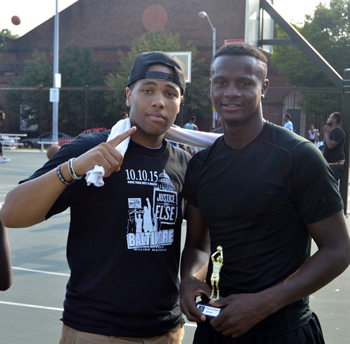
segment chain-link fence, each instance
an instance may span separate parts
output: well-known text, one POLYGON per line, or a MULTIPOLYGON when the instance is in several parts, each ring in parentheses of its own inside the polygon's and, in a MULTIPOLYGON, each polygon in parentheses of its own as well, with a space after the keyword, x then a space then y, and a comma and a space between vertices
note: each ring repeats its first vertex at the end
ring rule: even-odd
MULTIPOLYGON (((266 96, 263 100, 263 108, 264 118, 273 123, 283 126, 283 115, 287 112, 291 114, 295 132, 305 137, 311 123, 319 129, 322 137, 324 124, 328 116, 335 111, 342 111, 342 93, 338 89, 332 88, 270 88, 266 96)), ((74 136, 87 129, 103 127, 110 128, 120 119, 121 113, 129 110, 125 105, 114 101, 124 93, 124 89, 119 89, 104 87, 91 88, 86 86, 77 88, 60 88, 59 115, 59 132, 74 136)), ((5 112, 5 119, 0 121, 0 132, 9 133, 25 133, 30 137, 35 137, 43 133, 52 131, 52 104, 49 100, 50 88, 36 87, 24 88, 0 88, 0 111, 5 112)), ((209 131, 213 124, 213 111, 208 88, 190 88, 186 89, 186 96, 176 120, 177 125, 183 126, 192 116, 196 116, 196 123, 201 131, 209 131), (192 99, 201 99, 199 104, 190 100, 192 99)))
POLYGON ((339 89, 333 88, 269 88, 267 95, 263 100, 263 108, 264 118, 271 122, 279 125, 283 125, 283 118, 285 113, 290 113, 292 122, 295 132, 301 136, 306 137, 310 125, 313 124, 315 128, 319 129, 322 139, 323 135, 323 128, 329 115, 334 111, 342 112, 343 100, 343 94, 339 89))

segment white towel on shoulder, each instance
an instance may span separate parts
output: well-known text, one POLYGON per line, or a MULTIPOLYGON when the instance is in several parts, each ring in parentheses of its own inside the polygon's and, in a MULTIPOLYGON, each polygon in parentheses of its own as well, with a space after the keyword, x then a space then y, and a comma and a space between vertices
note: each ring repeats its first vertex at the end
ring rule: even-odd
MULTIPOLYGON (((205 148, 213 144, 216 139, 223 135, 222 134, 210 133, 199 131, 190 130, 179 128, 181 127, 173 126, 168 129, 165 135, 165 139, 179 143, 185 144, 196 147, 205 148)), ((103 177, 105 173, 103 166, 95 165, 93 169, 92 169, 86 173, 86 181, 88 186, 92 184, 99 187, 104 185, 103 177)), ((108 137, 107 142, 131 128, 131 124, 129 118, 122 120, 120 120, 112 127, 110 135, 108 137)), ((130 137, 129 137, 114 148, 124 155, 125 155, 130 141, 130 137)))
POLYGON ((173 125, 173 126, 169 128, 165 135, 165 139, 179 143, 185 144, 191 146, 202 148, 206 148, 213 144, 222 134, 204 132, 202 131, 197 131, 185 129, 173 125))

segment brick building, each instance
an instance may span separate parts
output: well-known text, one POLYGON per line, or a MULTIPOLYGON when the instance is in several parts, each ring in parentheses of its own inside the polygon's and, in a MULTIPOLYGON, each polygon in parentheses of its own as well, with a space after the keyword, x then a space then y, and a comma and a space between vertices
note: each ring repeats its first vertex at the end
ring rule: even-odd
MULTIPOLYGON (((216 47, 218 48, 224 44, 225 40, 232 39, 244 40, 245 34, 245 22, 246 0, 159 0, 155 2, 151 0, 79 0, 59 13, 59 44, 60 48, 70 44, 93 48, 93 60, 98 64, 105 76, 109 73, 118 69, 118 55, 120 51, 127 53, 132 45, 133 40, 147 32, 155 32, 165 29, 173 34, 178 34, 183 44, 190 42, 196 46, 199 57, 205 58, 209 75, 209 66, 212 56, 212 29, 207 19, 198 17, 199 12, 204 11, 208 14, 212 23, 216 29, 216 47)), ((52 61, 54 37, 54 17, 46 21, 18 39, 6 41, 6 50, 0 51, 0 89, 8 86, 17 76, 22 75, 26 60, 31 60, 34 49, 46 53, 47 58, 52 61)), ((6 110, 6 120, 0 121, 2 132, 18 131, 20 126, 18 115, 19 110, 11 111, 5 107, 4 90, 0 95, 1 110, 6 110)), ((280 87, 289 86, 281 75, 269 65, 268 77, 270 81, 270 87, 280 87)), ((281 112, 282 106, 279 101, 277 113, 281 112)), ((209 130, 209 124, 200 126, 209 130)), ((187 118, 192 114, 186 113, 187 118)), ((204 111, 212 113, 210 109, 204 111)))
MULTIPOLYGON (((59 16, 59 43, 60 47, 70 44, 93 47, 93 60, 102 66, 103 72, 107 74, 118 67, 118 51, 128 51, 134 39, 149 31, 157 31, 166 29, 174 34, 178 33, 183 43, 191 42, 196 46, 201 57, 205 57, 209 64, 212 54, 212 30, 207 20, 199 17, 198 12, 203 11, 207 12, 216 30, 216 36, 217 48, 224 44, 225 39, 244 39, 245 27, 245 0, 220 0, 216 1, 208 0, 159 0, 155 2, 151 0, 79 0, 61 12, 59 16)), ((23 36, 15 40, 7 40, 7 49, 0 52, 0 87, 6 86, 18 75, 22 73, 25 61, 31 58, 34 49, 46 52, 48 58, 52 58, 52 53, 54 34, 54 17, 48 20, 23 36)), ((274 69, 270 67, 269 78, 276 79, 277 84, 271 80, 271 84, 275 86, 285 86, 284 80, 279 77, 274 69)))

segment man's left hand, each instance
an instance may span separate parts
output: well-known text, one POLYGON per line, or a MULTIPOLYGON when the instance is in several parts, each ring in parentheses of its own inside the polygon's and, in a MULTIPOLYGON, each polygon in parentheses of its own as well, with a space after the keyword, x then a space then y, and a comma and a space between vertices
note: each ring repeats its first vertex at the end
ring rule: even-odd
POLYGON ((268 316, 266 302, 260 297, 258 292, 257 294, 235 294, 219 300, 209 302, 216 307, 225 307, 218 316, 210 321, 211 324, 216 330, 224 335, 236 338, 245 333, 258 323, 268 316))

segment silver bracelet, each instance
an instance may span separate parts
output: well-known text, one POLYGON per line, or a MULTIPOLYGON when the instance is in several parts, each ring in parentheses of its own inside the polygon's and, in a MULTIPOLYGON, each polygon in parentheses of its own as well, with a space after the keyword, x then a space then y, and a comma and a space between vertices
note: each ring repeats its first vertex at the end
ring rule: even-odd
POLYGON ((74 171, 72 163, 75 158, 71 158, 70 160, 69 158, 68 165, 68 169, 69 173, 73 179, 74 180, 79 180, 84 176, 80 176, 78 177, 75 173, 75 171, 74 171))
POLYGON ((63 176, 61 172, 61 165, 58 165, 56 169, 57 174, 60 180, 63 184, 67 185, 67 186, 72 184, 75 181, 73 180, 72 182, 68 182, 63 176))

